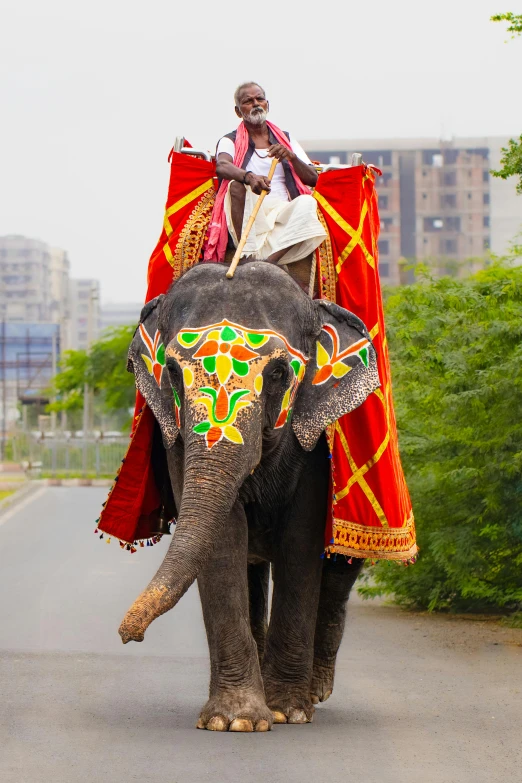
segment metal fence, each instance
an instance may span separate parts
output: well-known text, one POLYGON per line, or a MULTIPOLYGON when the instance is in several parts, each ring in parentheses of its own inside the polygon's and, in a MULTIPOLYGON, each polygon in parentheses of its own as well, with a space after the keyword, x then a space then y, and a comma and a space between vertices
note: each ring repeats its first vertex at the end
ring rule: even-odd
POLYGON ((35 437, 31 434, 16 434, 8 442, 8 456, 12 461, 23 465, 30 474, 36 477, 43 476, 94 478, 114 477, 119 468, 129 443, 128 437, 109 438, 89 436, 80 438, 64 437, 58 433, 54 436, 35 437))

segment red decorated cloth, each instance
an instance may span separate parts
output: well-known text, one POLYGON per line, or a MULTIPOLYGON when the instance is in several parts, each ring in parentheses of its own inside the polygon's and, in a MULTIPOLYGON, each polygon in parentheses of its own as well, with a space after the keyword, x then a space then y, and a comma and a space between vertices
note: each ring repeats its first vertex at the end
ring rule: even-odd
POLYGON ((318 272, 321 292, 361 318, 369 330, 377 355, 381 386, 358 408, 329 427, 329 440, 332 453, 332 508, 325 539, 327 553, 340 553, 350 556, 400 560, 407 560, 416 554, 414 521, 411 504, 400 460, 392 396, 390 372, 378 268, 378 250, 379 222, 375 176, 372 170, 361 166, 323 173, 319 176, 314 195, 330 236, 317 252, 318 272))
MULTIPOLYGON (((224 180, 221 184, 217 194, 211 219, 208 242, 205 248, 205 260, 214 261, 224 260, 228 239, 228 231, 224 208, 224 203, 229 181, 224 180)), ((233 162, 236 167, 241 167, 248 149, 249 141, 249 135, 243 120, 237 129, 233 162)), ((267 121, 267 125, 273 133, 278 142, 290 150, 291 146, 290 141, 284 132, 272 123, 267 121)), ((296 186, 300 194, 310 194, 310 188, 303 184, 290 162, 290 165, 296 186)))
MULTIPOLYGON (((317 252, 317 272, 321 293, 359 316, 367 326, 377 352, 381 387, 358 408, 329 427, 329 440, 332 452, 332 499, 325 544, 326 553, 341 553, 349 556, 407 560, 416 553, 413 515, 399 456, 378 272, 377 245, 379 222, 373 172, 360 167, 321 174, 315 191, 320 217, 330 233, 317 252)), ((199 260, 214 200, 214 163, 172 152, 171 173, 163 229, 149 262, 146 302, 165 291, 180 274, 199 260)), ((99 529, 128 543, 148 538, 155 532, 161 507, 160 494, 154 478, 151 456, 155 423, 152 413, 138 392, 134 425, 128 452, 98 523, 99 529)))

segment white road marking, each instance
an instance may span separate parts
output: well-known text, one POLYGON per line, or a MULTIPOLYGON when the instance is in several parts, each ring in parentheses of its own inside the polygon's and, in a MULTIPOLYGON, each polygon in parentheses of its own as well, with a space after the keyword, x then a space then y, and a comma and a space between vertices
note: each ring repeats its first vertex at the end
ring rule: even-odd
POLYGON ((0 527, 15 515, 21 510, 34 501, 40 497, 46 492, 48 488, 47 485, 39 488, 36 492, 31 494, 27 497, 4 514, 0 516, 0 527))

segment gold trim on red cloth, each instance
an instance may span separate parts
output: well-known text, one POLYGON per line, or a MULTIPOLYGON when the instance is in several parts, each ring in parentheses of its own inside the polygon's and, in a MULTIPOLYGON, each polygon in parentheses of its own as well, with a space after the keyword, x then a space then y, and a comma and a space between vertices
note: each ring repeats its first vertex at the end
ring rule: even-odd
POLYGON ((192 212, 180 233, 172 257, 169 262, 173 268, 173 280, 177 280, 181 274, 198 262, 200 258, 203 245, 210 221, 215 198, 215 193, 213 188, 206 190, 192 212))
POLYGON ((392 395, 378 267, 378 247, 379 221, 374 173, 360 166, 320 174, 314 194, 320 219, 329 234, 316 253, 320 270, 320 293, 358 316, 368 328, 376 352, 381 386, 355 410, 341 418, 327 429, 327 438, 332 458, 331 487, 332 501, 325 539, 325 552, 327 557, 334 553, 355 557, 404 561, 410 560, 416 555, 414 516, 400 461, 392 395))
POLYGON ((333 535, 334 543, 327 547, 325 551, 332 554, 340 554, 351 557, 395 560, 404 561, 414 557, 417 551, 413 513, 405 521, 403 527, 394 529, 388 528, 381 530, 364 525, 333 518, 333 535))

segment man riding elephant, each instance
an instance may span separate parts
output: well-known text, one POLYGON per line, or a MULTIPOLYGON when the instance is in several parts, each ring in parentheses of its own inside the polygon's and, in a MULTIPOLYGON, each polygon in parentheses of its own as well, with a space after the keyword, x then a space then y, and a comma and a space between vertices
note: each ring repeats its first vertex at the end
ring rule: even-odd
POLYGON ((318 175, 312 163, 298 142, 266 119, 269 107, 264 90, 256 83, 250 82, 239 85, 234 96, 236 114, 242 121, 236 130, 223 136, 218 142, 216 154, 216 173, 221 182, 212 215, 209 237, 205 252, 205 260, 223 260, 229 237, 236 247, 262 189, 268 192, 247 239, 242 256, 251 256, 274 263, 288 264, 304 258, 314 251, 324 239, 326 234, 317 216, 317 204, 310 194, 310 188, 316 185, 318 175), (267 179, 273 158, 279 160, 271 182, 267 179))

